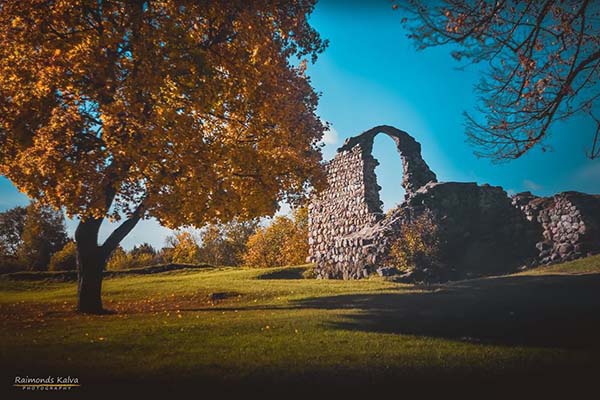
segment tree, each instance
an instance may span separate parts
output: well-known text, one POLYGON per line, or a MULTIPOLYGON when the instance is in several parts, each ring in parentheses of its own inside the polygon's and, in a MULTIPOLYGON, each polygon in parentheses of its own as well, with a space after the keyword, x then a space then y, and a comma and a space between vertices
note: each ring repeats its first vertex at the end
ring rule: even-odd
POLYGON ((305 263, 309 253, 308 236, 308 207, 298 207, 292 213, 293 228, 284 242, 282 252, 284 255, 284 265, 296 265, 305 263))
POLYGON ((130 251, 130 255, 135 258, 143 257, 144 256, 150 256, 154 257, 157 253, 156 251, 150 244, 145 242, 140 245, 138 245, 134 246, 132 250, 130 251))
POLYGON ((0 213, 0 272, 5 273, 17 271, 23 268, 17 257, 18 249, 22 243, 21 238, 25 222, 26 210, 24 207, 16 207, 0 213))
POLYGON ((134 246, 132 250, 127 255, 132 259, 132 263, 134 267, 141 267, 158 264, 160 261, 157 252, 151 245, 147 243, 142 243, 144 244, 134 246))
POLYGON ((593 159, 600 156, 600 116, 598 112, 600 65, 600 7, 592 1, 562 1, 556 0, 534 1, 503 0, 499 1, 475 0, 468 1, 448 0, 433 3, 425 1, 411 0, 403 8, 408 14, 402 21, 420 48, 449 44, 457 48, 451 53, 456 60, 469 59, 474 63, 487 62, 489 66, 484 77, 476 87, 481 99, 478 111, 486 116, 483 122, 466 113, 467 134, 470 141, 479 148, 476 155, 489 157, 497 161, 518 158, 536 145, 540 145, 542 150, 547 150, 545 139, 553 122, 567 119, 577 114, 586 114, 596 122, 596 128, 588 156, 593 159))
POLYGON ((132 260, 127 253, 122 247, 123 246, 118 245, 109 257, 105 268, 110 271, 117 270, 128 269, 132 267, 132 260))
POLYGON ((147 243, 142 243, 144 244, 134 246, 132 250, 128 252, 123 249, 120 245, 115 249, 108 259, 106 267, 107 270, 118 270, 144 267, 161 263, 162 259, 151 245, 147 243))
POLYGON ((24 229, 27 211, 25 207, 16 207, 0 213, 0 256, 3 258, 16 258, 18 250, 22 243, 21 237, 24 229))
POLYGON ((49 271, 67 271, 76 270, 76 246, 75 242, 71 240, 67 242, 63 248, 59 251, 52 255, 49 264, 49 271))
POLYGON ((211 224, 204 228, 201 233, 200 260, 213 265, 227 265, 234 266, 243 264, 243 257, 246 252, 246 245, 250 236, 255 232, 258 224, 258 220, 240 221, 236 219, 228 223, 211 224))
POLYGON ((65 224, 65 219, 63 213, 41 204, 37 202, 32 202, 26 209, 26 217, 21 238, 21 242, 17 254, 20 263, 28 269, 35 270, 46 270, 53 254, 62 249, 68 241, 65 224))
POLYGON ((285 216, 277 216, 270 225, 259 229, 248 239, 247 247, 247 251, 244 257, 244 261, 246 265, 266 267, 303 264, 308 256, 308 212, 305 207, 301 207, 294 211, 292 218, 285 216))
POLYGON ((192 233, 188 231, 182 231, 175 234, 175 236, 167 240, 170 243, 173 250, 172 253, 172 263, 196 264, 199 262, 200 254, 200 248, 196 239, 192 233))
POLYGON ((34 0, 1 2, 0 11, 0 172, 30 197, 67 210, 68 215, 81 219, 75 233, 78 264, 78 311, 92 313, 102 313, 101 289, 102 271, 110 254, 141 218, 154 217, 170 229, 185 225, 203 226, 211 222, 226 222, 235 217, 247 219, 274 213, 280 200, 298 201, 309 185, 319 185, 323 180, 318 144, 325 128, 315 113, 318 98, 305 74, 306 61, 314 61, 326 45, 307 21, 315 0, 265 1, 128 1, 84 0, 61 2, 34 0), (124 221, 99 245, 98 230, 106 217, 124 221))
POLYGON ((268 267, 278 265, 278 255, 277 251, 269 241, 266 235, 265 229, 258 229, 249 239, 247 243, 247 251, 244 257, 244 263, 249 266, 268 267))
POLYGON ((3 262, 35 270, 43 270, 47 269, 50 257, 67 243, 67 238, 64 217, 60 211, 56 211, 49 207, 34 202, 26 207, 17 207, 0 213, 0 257, 3 262))

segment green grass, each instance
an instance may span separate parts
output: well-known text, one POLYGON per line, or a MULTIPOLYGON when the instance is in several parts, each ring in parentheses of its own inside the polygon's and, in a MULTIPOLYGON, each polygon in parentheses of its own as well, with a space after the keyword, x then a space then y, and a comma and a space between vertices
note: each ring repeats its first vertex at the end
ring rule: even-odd
POLYGON ((346 281, 301 279, 304 267, 275 268, 267 270, 228 268, 177 271, 151 275, 105 278, 103 289, 105 307, 117 311, 113 315, 89 316, 73 313, 76 284, 61 282, 18 282, 0 279, 0 368, 9 382, 17 375, 63 374, 80 377, 83 383, 132 382, 293 383, 330 384, 350 382, 355 384, 469 378, 490 379, 531 374, 562 374, 577 371, 598 371, 596 361, 600 353, 600 255, 585 259, 508 276, 473 280, 425 287, 395 283, 377 278, 359 281, 346 281))

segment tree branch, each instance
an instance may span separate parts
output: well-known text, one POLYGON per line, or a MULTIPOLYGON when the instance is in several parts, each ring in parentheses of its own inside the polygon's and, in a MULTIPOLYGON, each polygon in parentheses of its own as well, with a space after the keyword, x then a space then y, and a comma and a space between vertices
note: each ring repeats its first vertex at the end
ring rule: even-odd
POLYGON ((143 213, 142 202, 134 212, 131 217, 126 220, 117 228, 113 231, 105 241, 101 247, 103 253, 107 258, 119 244, 131 231, 137 224, 141 218, 143 213))

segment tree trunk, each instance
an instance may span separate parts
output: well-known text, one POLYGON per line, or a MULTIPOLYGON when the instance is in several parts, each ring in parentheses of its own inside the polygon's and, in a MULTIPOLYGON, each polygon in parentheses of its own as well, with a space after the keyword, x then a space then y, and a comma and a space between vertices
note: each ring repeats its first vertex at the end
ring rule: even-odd
POLYGON ((77 250, 78 285, 78 303, 77 310, 82 313, 99 314, 106 312, 102 307, 101 290, 103 274, 107 261, 110 255, 123 239, 135 226, 140 219, 141 209, 139 206, 132 216, 115 229, 101 246, 98 245, 98 235, 103 219, 90 218, 79 223, 75 233, 75 238, 77 250))
POLYGON ((104 312, 102 305, 101 295, 101 291, 103 272, 106 262, 106 258, 103 253, 102 248, 97 244, 98 233, 102 220, 97 220, 93 219, 85 222, 80 222, 75 234, 77 249, 78 291, 78 300, 77 311, 84 313, 99 314, 104 312))
POLYGON ((78 300, 77 311, 85 313, 99 314, 104 311, 102 306, 101 291, 103 272, 105 262, 100 262, 96 258, 93 253, 89 254, 84 252, 78 251, 77 257, 78 261, 78 300))
MULTIPOLYGON (((103 273, 108 259, 112 252, 129 232, 133 229, 144 213, 142 200, 136 209, 119 227, 114 230, 102 245, 98 245, 98 234, 104 218, 97 218, 89 217, 81 220, 75 232, 75 239, 77 251, 78 293, 77 311, 84 313, 97 314, 105 313, 102 304, 101 292, 103 273)), ((104 197, 98 200, 107 212, 110 208, 117 193, 115 188, 119 188, 119 173, 124 174, 129 170, 129 165, 113 162, 108 166, 104 182, 100 184, 104 189, 104 197)))

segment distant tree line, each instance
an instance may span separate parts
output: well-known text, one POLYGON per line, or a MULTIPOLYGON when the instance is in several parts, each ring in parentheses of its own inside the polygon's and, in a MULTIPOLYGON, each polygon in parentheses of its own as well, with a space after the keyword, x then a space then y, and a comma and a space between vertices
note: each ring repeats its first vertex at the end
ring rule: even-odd
POLYGON ((18 270, 32 270, 37 271, 56 268, 61 269, 75 269, 75 264, 74 252, 71 258, 66 253, 72 245, 66 233, 64 214, 34 201, 26 207, 17 207, 0 213, 0 271, 7 272, 18 270))
MULTIPOLYGON (((218 224, 210 224, 199 230, 181 230, 168 237, 163 249, 156 249, 146 242, 128 251, 119 246, 113 251, 106 266, 107 270, 119 270, 167 263, 208 264, 222 266, 241 266, 266 267, 301 264, 305 262, 308 252, 307 234, 308 216, 306 208, 298 208, 289 216, 279 216, 267 223, 260 224, 258 220, 244 221, 234 220, 228 223, 218 224)), ((16 207, 0 213, 0 273, 23 270, 42 271, 47 270, 54 271, 73 270, 77 268, 75 243, 66 233, 64 213, 38 203, 32 203, 26 207, 16 207)))
POLYGON ((235 220, 224 224, 210 224, 198 231, 181 230, 166 238, 166 246, 157 251, 147 243, 134 247, 129 253, 119 246, 113 253, 107 264, 107 269, 114 270, 166 263, 198 264, 205 263, 217 266, 240 266, 267 267, 304 264, 308 254, 308 215, 306 207, 300 207, 293 212, 291 216, 278 216, 268 223, 261 226, 258 220, 244 221, 235 220))

